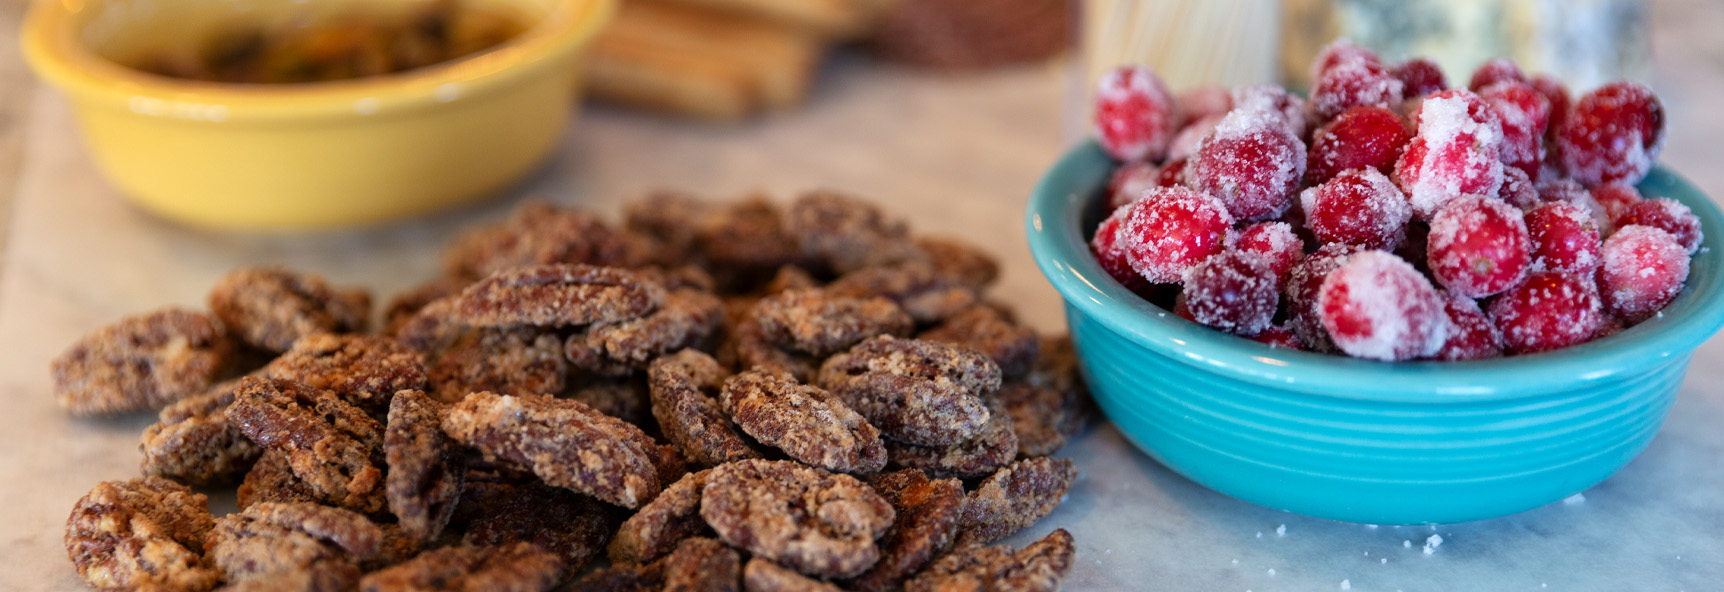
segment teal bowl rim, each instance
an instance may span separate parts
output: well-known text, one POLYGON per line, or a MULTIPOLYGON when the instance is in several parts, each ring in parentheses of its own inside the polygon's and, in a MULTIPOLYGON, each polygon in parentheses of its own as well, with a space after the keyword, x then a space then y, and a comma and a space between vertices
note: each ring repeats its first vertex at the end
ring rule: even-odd
POLYGON ((1567 391, 1642 368, 1654 361, 1694 350, 1724 326, 1724 249, 1711 248, 1724 234, 1724 213, 1708 198, 1679 175, 1658 165, 1638 187, 1648 197, 1671 197, 1689 206, 1700 219, 1706 241, 1693 257, 1686 290, 1658 316, 1607 338, 1552 352, 1479 361, 1453 362, 1431 361, 1383 362, 1275 348, 1188 322, 1144 300, 1107 275, 1092 256, 1080 225, 1097 200, 1114 163, 1094 141, 1087 141, 1063 155, 1038 182, 1027 205, 1026 226, 1031 253, 1042 273, 1072 306, 1147 349, 1240 380, 1287 391, 1354 400, 1396 403, 1458 403, 1511 400, 1567 391))

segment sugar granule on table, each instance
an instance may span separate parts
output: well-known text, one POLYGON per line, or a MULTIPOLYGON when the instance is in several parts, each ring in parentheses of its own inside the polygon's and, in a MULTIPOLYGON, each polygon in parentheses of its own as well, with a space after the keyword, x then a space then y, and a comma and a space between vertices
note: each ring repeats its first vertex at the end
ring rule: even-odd
POLYGON ((1350 580, 1345 579, 1340 582, 1340 589, 1345 590, 1351 590, 1350 580))
POLYGON ((1403 543, 1403 547, 1405 548, 1409 548, 1411 547, 1410 540, 1404 540, 1403 543))
POLYGON ((1387 558, 1380 558, 1380 564, 1385 564, 1385 566, 1387 562, 1387 558))
POLYGON ((1585 497, 1583 493, 1577 493, 1564 499, 1563 502, 1566 505, 1577 505, 1585 502, 1585 497))
POLYGON ((1276 575, 1276 570, 1273 568, 1269 568, 1267 571, 1268 575, 1272 576, 1276 575))
POLYGON ((1285 536, 1286 532, 1286 526, 1283 524, 1277 526, 1276 533, 1279 536, 1285 536))
POLYGON ((1443 538, 1439 535, 1431 535, 1426 541, 1423 550, 1424 554, 1429 555, 1433 554, 1435 549, 1443 543, 1443 538))

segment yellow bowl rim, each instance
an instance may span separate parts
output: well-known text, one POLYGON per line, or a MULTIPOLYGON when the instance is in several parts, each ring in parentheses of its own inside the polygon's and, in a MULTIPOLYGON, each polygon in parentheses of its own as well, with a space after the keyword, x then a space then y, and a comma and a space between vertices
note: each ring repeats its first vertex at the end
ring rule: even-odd
POLYGON ((515 38, 489 50, 455 60, 402 73, 361 79, 303 84, 233 84, 183 80, 146 73, 111 62, 85 47, 73 28, 77 15, 90 0, 38 0, 32 5, 21 29, 21 45, 27 63, 45 80, 78 100, 144 115, 216 122, 273 121, 385 115, 486 94, 552 68, 572 68, 570 62, 615 14, 617 0, 563 0, 548 15, 515 38))

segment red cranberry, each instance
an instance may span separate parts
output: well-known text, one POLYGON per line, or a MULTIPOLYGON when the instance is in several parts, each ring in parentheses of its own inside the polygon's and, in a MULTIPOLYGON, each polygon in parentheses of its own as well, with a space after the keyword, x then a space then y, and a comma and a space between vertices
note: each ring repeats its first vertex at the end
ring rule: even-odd
POLYGON ((1391 361, 1425 357, 1435 354, 1446 340, 1448 319, 1438 293, 1428 280, 1409 264, 1394 255, 1380 251, 1363 251, 1328 275, 1318 292, 1318 311, 1323 326, 1339 349, 1354 357, 1391 361))
POLYGON ((1199 120, 1214 116, 1224 115, 1233 108, 1232 92, 1225 87, 1214 85, 1204 85, 1187 90, 1178 94, 1175 99, 1180 115, 1180 128, 1184 128, 1199 120))
POLYGON ((1540 175, 1543 159, 1543 140, 1549 120, 1550 105, 1548 99, 1530 86, 1522 82, 1504 81, 1485 87, 1480 93, 1480 97, 1490 105, 1500 121, 1503 133, 1503 141, 1500 156, 1505 165, 1520 169, 1535 181, 1540 175))
POLYGON ((1398 104, 1403 100, 1404 84, 1388 72, 1380 63, 1361 59, 1346 59, 1323 71, 1315 80, 1311 98, 1314 112, 1320 120, 1327 120, 1354 106, 1371 105, 1388 108, 1398 104))
POLYGON ((1155 72, 1140 66, 1124 66, 1109 72, 1100 81, 1095 104, 1094 116, 1100 143, 1115 159, 1127 162, 1141 160, 1160 161, 1174 133, 1176 124, 1173 100, 1155 72))
POLYGON ((1211 256, 1224 250, 1229 242, 1234 220, 1220 201, 1213 196, 1183 188, 1157 188, 1145 192, 1144 197, 1122 209, 1126 217, 1119 228, 1119 248, 1123 250, 1132 268, 1149 281, 1159 283, 1179 283, 1187 270, 1211 256))
POLYGON ((1180 187, 1185 185, 1185 175, 1184 175, 1188 160, 1183 158, 1169 161, 1162 166, 1156 182, 1159 187, 1180 187))
POLYGON ((1258 85, 1239 88, 1233 91, 1232 101, 1235 110, 1265 110, 1280 115, 1284 124, 1296 137, 1305 138, 1310 127, 1305 102, 1297 95, 1290 93, 1282 87, 1273 85, 1258 85))
POLYGON ((1467 194, 1451 201, 1440 210, 1432 220, 1427 244, 1428 260, 1433 275, 1437 281, 1456 294, 1471 298, 1480 298, 1496 294, 1513 286, 1523 278, 1530 262, 1530 236, 1521 211, 1498 199, 1467 194))
POLYGON ((1342 243, 1331 243, 1321 247, 1295 265, 1284 287, 1284 293, 1289 311, 1288 328, 1294 332, 1307 349, 1315 351, 1332 351, 1334 347, 1320 321, 1317 309, 1317 298, 1321 285, 1328 275, 1362 249, 1342 243))
POLYGON ((1276 311, 1279 299, 1277 275, 1266 260, 1258 255, 1237 251, 1226 251, 1213 256, 1191 269, 1185 279, 1185 303, 1196 322, 1219 330, 1242 335, 1255 335, 1269 325, 1276 311))
POLYGON ((1281 122, 1280 117, 1268 111, 1236 109, 1228 114, 1188 162, 1187 178, 1191 188, 1219 197, 1235 218, 1248 221, 1269 219, 1279 216, 1291 205, 1293 194, 1304 172, 1305 146, 1281 122))
POLYGON ((1446 79, 1440 67, 1433 61, 1422 58, 1412 58, 1395 66, 1391 71, 1392 75, 1403 82, 1404 88, 1404 95, 1409 98, 1420 97, 1447 89, 1446 79))
POLYGON ((1144 287, 1149 283, 1132 268, 1124 250, 1119 243, 1119 229, 1128 216, 1126 208, 1118 208, 1099 224, 1090 242, 1091 251, 1104 271, 1121 284, 1135 292, 1144 287))
POLYGON ((1626 207, 1620 216, 1614 219, 1615 226, 1643 225, 1661 229, 1671 234, 1690 256, 1698 250, 1703 238, 1700 222, 1688 206, 1669 198, 1641 199, 1626 207))
POLYGON ((1570 176, 1588 186, 1612 183, 1634 184, 1639 182, 1651 168, 1664 141, 1664 112, 1660 102, 1650 89, 1633 82, 1614 82, 1599 88, 1583 96, 1564 117, 1556 139, 1556 146, 1563 166, 1570 176))
POLYGON ((1501 335, 1495 326, 1474 300, 1453 293, 1443 292, 1442 298, 1449 325, 1446 340, 1434 357, 1443 360, 1473 360, 1500 357, 1503 349, 1501 335))
POLYGON ((1415 218, 1426 220, 1451 199, 1463 194, 1494 195, 1498 193, 1503 177, 1503 165, 1499 157, 1502 138, 1501 126, 1487 104, 1471 93, 1463 90, 1450 90, 1435 94, 1425 99, 1419 112, 1418 134, 1410 143, 1397 163, 1395 173, 1398 181, 1413 207, 1415 218))
POLYGON ((1537 189, 1527 174, 1519 168, 1511 167, 1504 167, 1504 179, 1502 184, 1499 188, 1498 197, 1508 203, 1524 211, 1530 211, 1543 203, 1539 196, 1537 189))
POLYGON ((1400 117, 1390 110, 1373 106, 1361 106, 1348 109, 1317 130, 1313 136, 1306 167, 1306 182, 1313 185, 1323 183, 1342 171, 1362 167, 1373 167, 1386 175, 1392 173, 1397 159, 1413 136, 1400 117))
POLYGON ((1690 257, 1675 237, 1663 230, 1649 226, 1631 225, 1622 228, 1604 242, 1602 249, 1602 264, 1597 273, 1597 284, 1606 309, 1612 314, 1631 322, 1638 322, 1656 313, 1676 298, 1682 290, 1690 269, 1690 257))
POLYGON ((1528 83, 1536 90, 1545 96, 1549 103, 1550 109, 1550 116, 1546 134, 1547 140, 1554 138, 1556 130, 1569 109, 1571 102, 1569 91, 1565 85, 1553 77, 1545 74, 1532 76, 1528 83))
POLYGON ((1108 207, 1110 212, 1139 198, 1145 190, 1155 187, 1160 171, 1156 165, 1142 160, 1125 164, 1115 170, 1108 183, 1108 207))
POLYGON ((1392 249, 1399 245, 1412 212, 1405 197, 1386 176, 1372 168, 1361 168, 1342 172, 1322 185, 1305 190, 1301 197, 1306 226, 1322 243, 1346 243, 1370 249, 1392 249))
POLYGON ((1601 234, 1590 213, 1583 207, 1572 203, 1554 202, 1539 206, 1526 214, 1525 219, 1532 247, 1531 270, 1584 274, 1591 274, 1600 265, 1601 234))
POLYGON ((1496 83, 1504 81, 1525 82, 1527 78, 1520 68, 1511 59, 1499 57, 1487 61, 1476 70, 1472 76, 1468 85, 1468 89, 1477 92, 1484 88, 1496 83))
POLYGON ((1293 332, 1282 326, 1271 325, 1250 339, 1265 344, 1273 348, 1296 350, 1304 349, 1293 332))
POLYGON ((1616 226, 1614 222, 1622 217, 1634 203, 1639 203, 1643 198, 1636 188, 1631 185, 1619 184, 1610 184, 1593 187, 1590 192, 1595 201, 1600 205, 1612 227, 1616 226))
POLYGON ((1310 73, 1310 79, 1314 81, 1320 78, 1323 72, 1344 62, 1358 60, 1381 65, 1381 60, 1379 56, 1370 50, 1356 44, 1347 39, 1341 38, 1333 41, 1321 49, 1318 54, 1313 60, 1310 73))
POLYGON ((1488 311, 1502 336, 1505 347, 1510 353, 1523 354, 1554 350, 1580 344, 1592 339, 1603 319, 1597 287, 1586 276, 1553 272, 1540 272, 1528 276, 1525 280, 1490 302, 1488 311))
POLYGON ((1225 118, 1225 113, 1207 116, 1194 121, 1182 129, 1173 139, 1168 148, 1167 158, 1171 160, 1183 160, 1194 154, 1220 121, 1225 118))
POLYGON ((1236 250, 1261 256, 1267 262, 1278 278, 1286 279, 1293 267, 1304 255, 1304 243, 1295 233, 1290 223, 1277 221, 1252 224, 1241 231, 1235 244, 1236 250))

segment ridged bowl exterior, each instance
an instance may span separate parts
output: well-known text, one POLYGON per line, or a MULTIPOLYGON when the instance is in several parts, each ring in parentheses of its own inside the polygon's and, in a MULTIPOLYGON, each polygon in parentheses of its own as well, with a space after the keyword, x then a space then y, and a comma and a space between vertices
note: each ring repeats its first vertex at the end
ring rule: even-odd
MULTIPOLYGON (((1065 297, 1067 316, 1090 388, 1105 413, 1133 443, 1166 466, 1212 489, 1253 503, 1324 518, 1378 524, 1448 523, 1507 515, 1559 500, 1600 482, 1628 463, 1653 440, 1675 398, 1694 350, 1724 323, 1724 253, 1706 248, 1695 256, 1687 290, 1662 315, 1610 338, 1556 352, 1488 361, 1387 363, 1275 349, 1189 323, 1136 297, 1105 274, 1088 253, 1086 237, 1101 217, 1100 191, 1112 164, 1092 143, 1070 152, 1041 181, 1028 208, 1031 249, 1043 271, 1065 297)), ((1701 219, 1708 245, 1724 235, 1724 218, 1706 197, 1671 173, 1658 168, 1639 189, 1648 196, 1673 197, 1688 204, 1701 219)))

